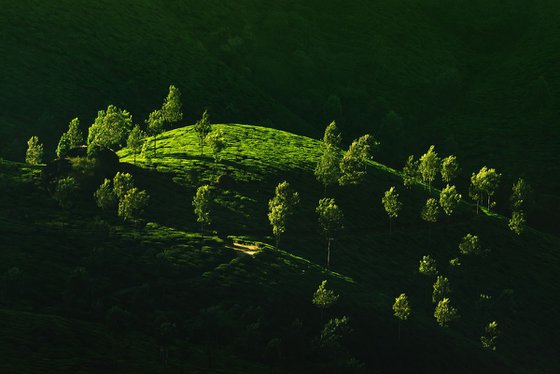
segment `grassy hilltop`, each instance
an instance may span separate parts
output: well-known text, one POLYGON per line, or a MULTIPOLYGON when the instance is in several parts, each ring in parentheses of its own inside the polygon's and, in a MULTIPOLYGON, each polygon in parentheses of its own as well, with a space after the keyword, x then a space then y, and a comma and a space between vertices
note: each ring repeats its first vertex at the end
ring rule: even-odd
MULTIPOLYGON (((508 182, 521 175, 534 183, 541 209, 538 215, 551 216, 546 207, 559 205, 555 192, 560 186, 560 172, 554 155, 558 154, 560 77, 555 66, 560 43, 557 21, 560 16, 560 3, 551 0, 525 1, 426 1, 396 0, 342 2, 330 0, 301 2, 285 0, 271 2, 214 0, 70 1, 45 2, 24 0, 3 2, 0 23, 2 54, 0 82, 0 156, 10 159, 22 159, 27 138, 36 134, 53 150, 58 135, 69 120, 79 115, 84 125, 91 124, 96 111, 111 103, 129 109, 141 123, 151 109, 158 106, 168 84, 175 83, 184 93, 187 120, 194 120, 207 107, 217 121, 255 123, 317 137, 325 124, 336 118, 348 139, 369 131, 381 137, 384 148, 379 157, 390 166, 401 166, 407 155, 424 150, 430 144, 438 144, 445 152, 460 155, 468 171, 477 169, 485 162, 505 172, 508 182), (385 118, 393 110, 403 121, 387 125, 385 118)), ((557 231, 557 217, 550 220, 544 218, 538 223, 557 231)))
POLYGON ((556 273, 560 263, 558 238, 529 228, 520 238, 509 231, 505 217, 475 213, 473 206, 463 202, 455 215, 431 225, 420 220, 420 211, 429 194, 421 185, 406 191, 399 172, 379 163, 369 162, 367 180, 358 186, 336 188, 331 191, 345 215, 345 229, 334 244, 330 271, 325 268, 326 243, 318 232, 315 208, 324 191, 312 174, 322 147, 318 140, 266 127, 233 124, 212 126, 223 131, 228 145, 220 162, 200 153, 192 125, 163 133, 158 140, 158 157, 149 161, 139 156, 135 165, 129 149, 120 150, 120 170, 132 173, 137 186, 151 194, 145 225, 124 224, 112 214, 102 213, 95 205, 88 186, 82 186, 82 194, 68 217, 48 195, 38 179, 41 168, 5 161, 0 164, 0 220, 3 287, 1 334, 10 338, 1 344, 2 371, 152 372, 161 370, 162 321, 176 324, 169 346, 169 371, 199 372, 211 365, 216 372, 322 372, 353 357, 364 363, 368 372, 555 372, 560 365, 554 348, 560 344, 554 330, 560 291, 556 273), (325 313, 328 318, 348 315, 353 332, 333 354, 316 348, 320 313, 311 303, 312 294, 323 279, 328 279, 328 288, 341 295, 337 305, 325 313), (431 299, 432 279, 418 273, 418 261, 428 253, 437 260, 439 272, 449 278, 452 288, 451 299, 462 317, 447 329, 436 326, 431 299), (274 240, 267 219, 267 201, 273 196, 275 186, 285 179, 300 193, 301 201, 278 248, 273 247, 274 240), (201 240, 191 201, 198 185, 211 184, 214 201, 209 237, 201 240), (404 205, 391 234, 380 200, 384 190, 396 185, 404 205), (485 255, 461 258, 462 267, 451 267, 447 262, 458 255, 458 241, 469 232, 480 236, 485 255), (413 314, 404 324, 400 343, 397 338, 397 323, 390 306, 402 291, 409 296, 413 314), (479 339, 486 323, 497 319, 501 332, 496 353, 481 350, 479 339), (233 246, 228 238, 259 248, 256 252, 233 246), (230 175, 232 184, 216 184, 217 176, 230 175))

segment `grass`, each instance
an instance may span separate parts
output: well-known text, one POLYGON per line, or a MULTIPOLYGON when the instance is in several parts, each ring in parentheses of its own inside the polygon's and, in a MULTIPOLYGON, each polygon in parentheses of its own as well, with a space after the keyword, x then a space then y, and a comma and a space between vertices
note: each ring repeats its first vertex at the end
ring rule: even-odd
MULTIPOLYGON (((413 372, 429 370, 439 372, 521 372, 554 371, 560 364, 553 348, 559 343, 554 331, 560 285, 555 277, 559 262, 557 237, 531 229, 518 238, 507 229, 507 220, 496 214, 475 214, 473 205, 464 203, 453 217, 443 217, 431 226, 420 219, 420 210, 429 194, 422 185, 406 191, 398 172, 380 163, 370 163, 364 184, 330 190, 345 215, 345 229, 333 246, 331 269, 325 269, 326 243, 319 234, 314 210, 323 188, 314 180, 313 169, 321 148, 317 140, 269 128, 236 124, 213 125, 224 132, 228 146, 217 163, 209 154, 202 156, 192 126, 166 132, 158 139, 158 157, 150 161, 138 156, 136 166, 128 149, 120 150, 121 170, 133 173, 137 185, 151 194, 146 225, 127 225, 95 208, 90 194, 81 197, 64 232, 59 228, 63 214, 37 180, 41 168, 3 161, 0 228, 4 234, 0 273, 17 266, 21 269, 22 293, 14 293, 5 280, 4 312, 16 318, 31 318, 42 326, 54 325, 47 334, 72 335, 60 340, 56 349, 66 350, 76 333, 86 336, 85 341, 132 341, 121 354, 135 359, 106 369, 159 367, 156 339, 160 321, 170 320, 178 325, 169 361, 173 368, 206 367, 208 356, 217 367, 238 363, 228 370, 257 371, 274 366, 295 372, 321 371, 321 365, 333 365, 336 354, 325 358, 310 350, 318 333, 318 312, 310 303, 312 293, 324 278, 341 298, 339 304, 327 313, 329 317, 349 315, 354 332, 344 345, 351 355, 366 363, 368 370, 413 372), (451 280, 453 304, 458 307, 462 318, 448 330, 437 327, 431 302, 431 279, 418 274, 418 261, 428 253, 437 260, 439 271, 451 280), (287 180, 300 193, 301 203, 277 249, 272 246, 274 242, 266 216, 268 200, 280 181, 287 180), (197 186, 210 183, 215 202, 209 236, 201 241, 191 202, 197 186), (382 193, 395 184, 405 205, 391 234, 381 203, 382 193), (479 235, 486 254, 476 257, 461 256, 462 267, 454 268, 447 262, 458 255, 458 241, 468 232, 479 235), (406 291, 413 309, 412 318, 404 324, 402 342, 397 341, 397 327, 391 309, 395 296, 406 291), (482 351, 478 340, 485 324, 496 319, 502 332, 496 353, 482 351), (113 331, 105 314, 115 304, 131 313, 119 338, 111 338, 113 331), (251 256, 227 247, 232 238, 261 246, 259 252, 251 256), (86 269, 85 286, 72 275, 77 266, 86 269), (227 187, 216 184, 217 176, 229 174, 234 182, 227 187), (312 355, 304 362, 297 354, 312 355), (481 293, 491 296, 489 301, 480 298, 481 293), (88 332, 100 325, 95 336, 88 332)), ((31 360, 52 368, 62 365, 53 351, 41 351, 31 360)), ((4 326, 2 333, 20 340, 32 339, 34 331, 4 326)), ((91 354, 74 353, 83 361, 68 362, 69 367, 105 356, 107 351, 94 349, 91 354)), ((18 345, 4 345, 2 355, 13 356, 13 366, 20 362, 18 345)))

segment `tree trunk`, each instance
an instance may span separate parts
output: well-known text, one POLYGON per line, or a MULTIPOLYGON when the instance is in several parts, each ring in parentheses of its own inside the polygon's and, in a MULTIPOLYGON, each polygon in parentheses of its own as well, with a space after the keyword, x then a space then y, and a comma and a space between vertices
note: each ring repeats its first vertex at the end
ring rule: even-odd
POLYGON ((476 213, 478 216, 479 212, 479 203, 480 199, 477 198, 476 203, 476 213))
POLYGON ((390 234, 392 231, 392 219, 393 218, 389 217, 390 225, 390 234))
POLYGON ((401 337, 401 322, 399 318, 398 325, 398 340, 400 343, 401 337))
POLYGON ((487 203, 488 210, 490 213, 490 194, 488 194, 487 203))

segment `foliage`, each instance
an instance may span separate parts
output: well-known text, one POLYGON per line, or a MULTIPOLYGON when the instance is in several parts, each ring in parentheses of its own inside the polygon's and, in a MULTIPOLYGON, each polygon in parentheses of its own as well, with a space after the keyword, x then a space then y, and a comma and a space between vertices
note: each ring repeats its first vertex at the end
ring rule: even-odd
POLYGON ((460 171, 460 168, 456 156, 450 155, 442 160, 441 165, 441 173, 442 179, 444 183, 449 184, 453 182, 458 176, 460 171))
POLYGON ((341 145, 342 138, 341 134, 336 125, 335 121, 332 121, 326 128, 324 134, 323 140, 323 144, 325 148, 332 147, 337 148, 341 145))
POLYGON ((380 144, 372 135, 366 134, 357 139, 357 152, 364 166, 364 171, 367 165, 367 161, 373 161, 373 156, 375 152, 378 148, 380 144))
POLYGON ((454 258, 453 258, 449 260, 449 264, 454 267, 460 267, 461 265, 461 263, 458 257, 454 258))
POLYGON ((343 337, 351 333, 352 331, 349 325, 349 319, 346 315, 341 318, 335 318, 328 321, 325 325, 321 333, 320 338, 320 342, 322 347, 335 348, 339 348, 341 344, 343 337))
POLYGON ((297 192, 293 192, 288 182, 284 181, 277 185, 275 191, 275 195, 268 203, 268 219, 273 228, 273 233, 276 237, 278 246, 280 236, 285 233, 287 226, 287 220, 294 212, 295 208, 299 203, 299 195, 297 192))
POLYGON ((442 327, 448 327, 450 323, 459 318, 457 309, 452 306, 448 298, 444 298, 439 301, 435 309, 434 316, 438 324, 442 327))
POLYGON ((53 195, 54 198, 63 209, 67 209, 71 208, 74 203, 75 196, 74 196, 79 187, 79 185, 75 178, 71 177, 65 177, 57 180, 55 188, 53 195))
POLYGON ((78 118, 75 118, 70 121, 68 129, 66 133, 69 143, 70 148, 75 148, 80 146, 84 144, 84 137, 83 133, 80 129, 80 123, 78 118))
POLYGON ((384 207, 389 217, 390 223, 390 230, 391 228, 391 223, 393 218, 397 218, 399 213, 402 208, 402 203, 399 199, 399 195, 395 187, 393 185, 389 190, 385 191, 384 195, 381 200, 384 207))
POLYGON ((325 309, 329 308, 335 304, 339 300, 339 296, 334 293, 335 292, 326 288, 327 280, 323 280, 316 291, 315 291, 312 299, 312 303, 316 306, 321 309, 325 309))
POLYGON ((136 157, 142 150, 145 140, 145 134, 137 124, 130 133, 127 140, 127 146, 132 152, 134 156, 134 163, 136 163, 136 157))
POLYGON ((532 190, 529 184, 523 178, 519 178, 513 185, 512 190, 512 194, 510 199, 513 210, 517 210, 526 209, 532 192, 532 190))
POLYGON ((407 320, 409 317, 411 313, 411 308, 409 305, 408 299, 406 295, 407 294, 401 293, 395 300, 393 307, 394 315, 400 320, 407 320))
POLYGON ((340 162, 339 151, 334 147, 328 146, 323 148, 323 153, 317 163, 314 173, 317 181, 321 183, 324 187, 325 193, 328 186, 338 183, 340 176, 340 162))
POLYGON ((409 188, 421 180, 421 174, 419 170, 419 166, 420 160, 414 160, 414 156, 410 155, 407 160, 403 168, 402 173, 403 179, 403 183, 405 187, 409 188))
POLYGON ((425 255, 420 261, 419 266, 419 273, 431 276, 436 276, 438 273, 436 265, 436 260, 429 255, 425 255))
POLYGON ((366 174, 364 170, 365 168, 365 164, 363 158, 363 147, 359 144, 358 140, 354 140, 347 151, 345 153, 340 163, 340 167, 341 175, 339 179, 339 182, 341 186, 348 185, 357 184, 361 182, 366 174))
POLYGON ((67 133, 63 133, 61 137, 57 146, 56 153, 56 154, 58 158, 62 158, 66 157, 67 152, 71 149, 70 143, 70 139, 68 137, 67 133))
POLYGON ((106 111, 102 110, 98 111, 97 117, 92 125, 90 126, 87 140, 88 148, 96 145, 100 147, 116 150, 122 147, 125 143, 129 133, 132 129, 133 125, 132 121, 132 117, 128 111, 120 109, 113 105, 109 105, 106 111))
POLYGON ((98 189, 95 191, 94 196, 96 203, 98 207, 104 210, 109 210, 114 208, 117 202, 117 198, 112 188, 111 184, 111 180, 105 179, 98 189))
POLYGON ((199 145, 201 150, 201 155, 205 154, 204 153, 204 148, 206 137, 212 130, 212 126, 209 122, 209 115, 207 110, 205 110, 202 115, 201 119, 196 122, 194 126, 194 130, 197 136, 199 145))
POLYGON ((134 187, 134 183, 132 175, 128 173, 122 172, 118 172, 113 179, 113 190, 118 199, 122 199, 126 194, 130 190, 134 187))
POLYGON ((441 190, 440 197, 440 204, 442 208, 447 215, 451 215, 461 200, 462 195, 458 193, 455 186, 451 186, 448 184, 445 188, 441 190))
POLYGON ((480 254, 481 250, 480 244, 478 236, 469 233, 463 238, 462 239, 459 245, 459 250, 461 254, 466 255, 473 255, 480 254))
POLYGON ((508 222, 508 226, 511 231, 518 235, 520 235, 525 229, 526 222, 525 213, 522 211, 513 211, 511 217, 508 222))
POLYGON ((443 276, 437 276, 437 278, 433 286, 432 301, 433 303, 437 303, 447 296, 451 293, 451 290, 448 278, 447 278, 443 276))
POLYGON ((480 340, 483 348, 493 351, 497 350, 496 349, 496 342, 499 335, 498 324, 496 321, 491 321, 485 328, 484 335, 480 336, 480 340))
POLYGON ((43 152, 43 145, 39 143, 39 138, 36 136, 32 136, 27 143, 28 146, 26 154, 26 163, 34 165, 42 164, 43 152))
POLYGON ((436 199, 434 198, 428 198, 425 205, 422 210, 421 214, 421 218, 425 221, 434 223, 437 222, 439 214, 439 207, 436 199))
POLYGON ((343 229, 343 224, 344 216, 342 210, 336 204, 334 199, 330 198, 321 198, 315 212, 319 215, 319 226, 328 243, 327 254, 327 267, 330 267, 330 250, 331 242, 339 231, 343 229))
POLYGON ((140 190, 138 188, 134 187, 126 191, 126 193, 119 199, 118 216, 122 218, 126 221, 130 221, 132 222, 139 221, 143 214, 146 207, 148 206, 149 196, 146 191, 140 190))
POLYGON ((473 190, 487 195, 487 207, 489 211, 492 206, 491 201, 491 196, 493 196, 500 182, 501 174, 497 173, 495 169, 484 166, 480 170, 477 174, 473 173, 471 177, 471 183, 473 190))
POLYGON ((419 160, 419 164, 418 169, 421 175, 424 182, 431 188, 431 185, 440 169, 441 165, 440 159, 435 151, 435 146, 431 145, 426 153, 421 156, 419 160))
POLYGON ((220 157, 220 153, 226 148, 226 144, 223 132, 220 128, 216 130, 211 132, 206 136, 205 142, 209 145, 215 160, 215 162, 219 161, 220 157))
POLYGON ((162 106, 161 111, 162 116, 166 122, 171 123, 175 123, 179 121, 183 118, 181 99, 181 94, 180 90, 173 85, 170 85, 168 94, 164 101, 162 106))
POLYGON ((194 197, 192 204, 194 208, 194 212, 197 217, 197 222, 201 223, 201 233, 204 237, 204 225, 208 225, 211 224, 210 210, 211 200, 211 191, 209 185, 203 185, 198 188, 194 197))

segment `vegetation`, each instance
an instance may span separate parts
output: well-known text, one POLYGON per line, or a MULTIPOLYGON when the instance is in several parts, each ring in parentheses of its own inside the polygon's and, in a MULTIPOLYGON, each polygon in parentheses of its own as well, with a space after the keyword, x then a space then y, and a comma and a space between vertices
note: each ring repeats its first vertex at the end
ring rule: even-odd
POLYGON ((449 327, 450 323, 459 318, 458 314, 457 309, 452 306, 450 302, 449 298, 444 298, 439 301, 435 309, 434 316, 438 324, 442 327, 449 327))
POLYGON ((392 225, 392 219, 397 218, 399 214, 399 212, 402 208, 402 203, 399 199, 399 195, 394 186, 387 190, 382 198, 382 203, 385 209, 385 210, 389 217, 390 227, 390 232, 392 225))
MULTIPOLYGON (((423 208, 421 214, 421 218, 425 221, 433 223, 437 222, 439 214, 439 208, 437 200, 434 198, 430 198, 426 201, 426 205, 423 208)), ((441 205, 447 204, 447 200, 441 205)), ((440 197, 440 202, 441 200, 441 195, 440 197)), ((443 190, 442 193, 443 195, 443 190)))
POLYGON ((201 237, 204 238, 204 225, 210 225, 211 221, 210 214, 211 194, 210 185, 203 185, 197 189, 196 194, 193 199, 194 212, 197 217, 197 222, 199 222, 201 226, 201 237))
POLYGON ((499 333, 498 329, 498 325, 496 321, 492 321, 486 326, 484 331, 484 335, 481 336, 480 340, 483 348, 493 351, 497 350, 496 349, 496 341, 498 337, 499 333))
POLYGON ((109 105, 107 109, 98 111, 97 117, 89 129, 87 140, 88 146, 90 148, 96 146, 113 150, 117 150, 124 146, 129 134, 133 127, 131 114, 127 110, 120 109, 113 105, 109 105))
POLYGON ((141 219, 144 212, 148 204, 149 196, 146 191, 140 190, 134 186, 126 192, 119 200, 118 211, 118 216, 122 218, 123 220, 133 222, 137 222, 141 219))
POLYGON ((441 190, 440 197, 440 205, 444 211, 448 216, 452 214, 460 202, 462 196, 456 190, 455 186, 448 185, 441 190))
POLYGON ((327 258, 326 265, 328 269, 330 267, 331 249, 331 244, 340 230, 343 228, 344 215, 340 208, 336 205, 335 200, 331 198, 320 199, 316 211, 319 216, 319 226, 327 242, 327 258))
POLYGON ((203 155, 204 153, 204 147, 207 135, 212 131, 212 127, 209 122, 209 115, 207 110, 205 110, 202 115, 201 119, 197 121, 194 127, 194 131, 196 132, 200 149, 200 154, 203 155))
MULTIPOLYGON (((420 260, 419 271, 422 275, 423 274, 431 276, 436 276, 438 273, 436 265, 436 260, 431 257, 432 256, 426 255, 420 260)), ((435 290, 435 286, 434 284, 434 288, 435 290)))
POLYGON ((481 252, 480 244, 478 236, 469 233, 462 239, 459 245, 459 250, 461 254, 466 255, 473 255, 480 254, 481 252))
POLYGON ((287 229, 287 222, 289 217, 294 214, 295 207, 299 204, 299 195, 297 192, 293 192, 288 182, 284 181, 277 186, 275 190, 275 196, 269 201, 268 205, 269 209, 268 218, 273 228, 273 233, 276 238, 276 245, 278 248, 281 235, 285 233, 287 229))
POLYGON ((399 326, 398 337, 400 341, 401 329, 401 321, 407 320, 411 313, 411 309, 406 294, 402 293, 395 300, 393 305, 393 309, 395 317, 399 320, 399 326))
POLYGON ((26 161, 28 164, 37 165, 42 163, 43 153, 43 145, 39 143, 39 140, 37 136, 33 136, 27 141, 28 146, 26 154, 26 161))

